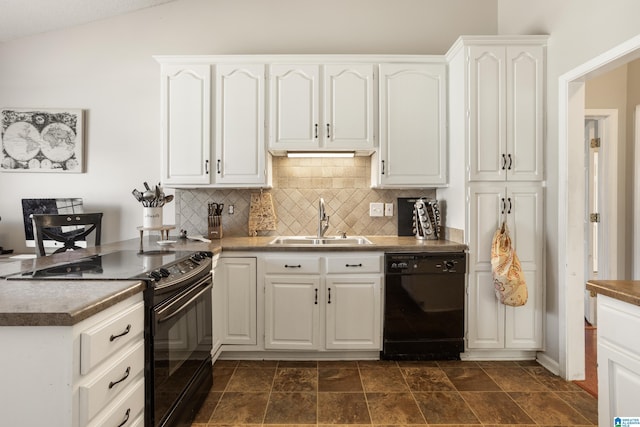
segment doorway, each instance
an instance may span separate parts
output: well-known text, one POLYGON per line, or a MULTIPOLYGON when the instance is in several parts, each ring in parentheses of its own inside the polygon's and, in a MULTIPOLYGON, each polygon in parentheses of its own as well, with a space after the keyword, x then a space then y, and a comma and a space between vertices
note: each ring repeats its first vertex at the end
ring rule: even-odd
MULTIPOLYGON (((584 224, 575 218, 586 218, 586 178, 584 172, 584 157, 569 154, 583 152, 585 108, 585 81, 620 66, 640 58, 640 36, 637 36, 559 77, 559 210, 559 258, 565 261, 559 271, 560 328, 561 326, 559 365, 561 375, 568 380, 582 380, 585 375, 584 299, 585 267, 584 244, 586 237, 584 224)), ((617 250, 618 244, 610 241, 610 250, 617 250)), ((611 191, 606 194, 617 196, 617 191, 611 191)), ((616 221, 611 221, 610 226, 615 226, 616 221)), ((614 268, 615 262, 609 268, 614 268)))

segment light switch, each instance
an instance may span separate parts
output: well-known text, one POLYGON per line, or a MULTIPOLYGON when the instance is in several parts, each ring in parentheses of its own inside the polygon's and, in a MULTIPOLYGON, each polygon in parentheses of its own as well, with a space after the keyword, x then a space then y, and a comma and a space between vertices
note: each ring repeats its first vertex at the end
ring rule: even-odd
POLYGON ((384 206, 384 215, 387 216, 393 216, 393 210, 394 212, 393 203, 385 203, 384 206))
POLYGON ((370 212, 369 210, 370 217, 382 217, 384 212, 384 203, 370 203, 370 212))

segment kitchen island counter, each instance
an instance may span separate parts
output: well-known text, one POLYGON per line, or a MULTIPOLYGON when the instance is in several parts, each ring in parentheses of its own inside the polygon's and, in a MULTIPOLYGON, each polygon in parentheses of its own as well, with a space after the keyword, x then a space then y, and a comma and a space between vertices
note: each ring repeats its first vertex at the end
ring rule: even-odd
POLYGON ((589 280, 586 285, 587 290, 613 298, 633 305, 640 306, 640 281, 636 280, 589 280))

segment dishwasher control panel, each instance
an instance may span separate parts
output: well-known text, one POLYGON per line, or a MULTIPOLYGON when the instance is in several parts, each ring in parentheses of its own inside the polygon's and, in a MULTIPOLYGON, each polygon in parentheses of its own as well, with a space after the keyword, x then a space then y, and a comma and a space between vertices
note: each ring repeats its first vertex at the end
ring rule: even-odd
POLYGON ((386 274, 450 274, 454 273, 463 274, 466 272, 466 255, 463 253, 399 253, 395 254, 386 254, 385 261, 386 274))

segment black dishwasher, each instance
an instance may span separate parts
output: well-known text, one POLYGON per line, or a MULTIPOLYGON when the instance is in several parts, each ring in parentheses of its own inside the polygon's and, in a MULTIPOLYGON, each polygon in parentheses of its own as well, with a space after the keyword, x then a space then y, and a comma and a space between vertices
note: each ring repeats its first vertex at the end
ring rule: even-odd
POLYGON ((457 360, 464 349, 464 321, 466 253, 388 253, 385 257, 385 298, 382 360, 457 360))

